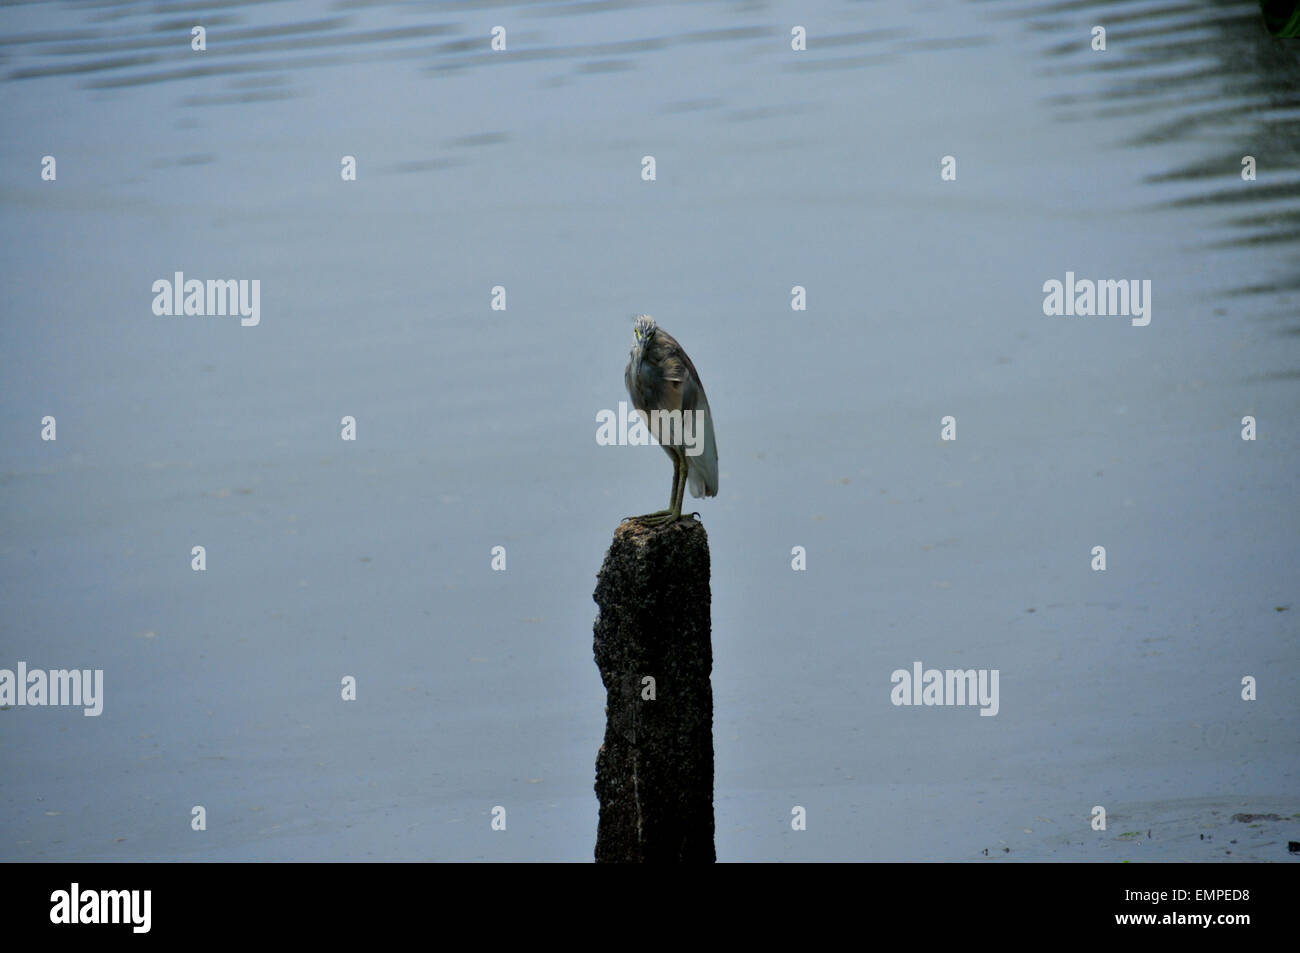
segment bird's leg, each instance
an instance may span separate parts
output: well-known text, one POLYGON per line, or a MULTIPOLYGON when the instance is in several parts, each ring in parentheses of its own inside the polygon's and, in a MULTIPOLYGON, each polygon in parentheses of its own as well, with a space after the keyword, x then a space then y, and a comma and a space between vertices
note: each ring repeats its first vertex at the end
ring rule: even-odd
POLYGON ((672 464, 672 493, 668 498, 668 508, 662 512, 680 512, 677 508, 677 486, 681 486, 681 468, 677 463, 677 458, 673 455, 672 464))
POLYGON ((688 481, 687 472, 687 459, 684 449, 677 454, 678 471, 674 484, 674 495, 672 510, 675 519, 681 518, 684 495, 688 481))
POLYGON ((684 454, 674 453, 674 478, 670 501, 670 508, 639 516, 625 518, 625 521, 632 520, 649 525, 660 525, 677 520, 681 514, 681 497, 686 485, 685 462, 684 454))
POLYGON ((679 456, 674 457, 674 477, 669 512, 680 517, 681 493, 685 486, 684 459, 679 456))
MULTIPOLYGON (((679 458, 679 482, 675 482, 674 490, 675 494, 674 498, 673 511, 678 519, 682 518, 682 507, 684 500, 684 495, 688 479, 687 459, 683 451, 679 458)), ((700 515, 696 512, 689 514, 690 518, 698 519, 700 515)))

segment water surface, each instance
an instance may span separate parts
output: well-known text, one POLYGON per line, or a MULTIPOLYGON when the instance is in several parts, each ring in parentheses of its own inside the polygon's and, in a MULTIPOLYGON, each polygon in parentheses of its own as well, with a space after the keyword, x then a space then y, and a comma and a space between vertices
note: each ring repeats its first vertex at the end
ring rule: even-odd
POLYGON ((591 655, 594 575, 619 518, 663 506, 672 472, 658 448, 597 446, 596 413, 618 405, 634 312, 650 312, 687 347, 706 384, 719 431, 721 496, 697 503, 712 543, 719 860, 1281 859, 1295 821, 1242 835, 1232 812, 1300 813, 1296 634, 1300 224, 1297 45, 1265 36, 1254 3, 937 1, 924 3, 228 4, 206 19, 208 51, 189 49, 195 13, 181 6, 31 4, 0 9, 0 247, 6 291, 0 342, 0 666, 103 668, 105 713, 19 707, 0 712, 0 857, 18 860, 591 860, 598 810, 591 784, 605 697, 591 655), (890 705, 890 673, 912 665, 1000 670, 1000 713, 890 705), (1042 283, 1066 275, 1152 281, 1152 322, 1044 316, 1042 283), (191 277, 260 279, 262 321, 153 315, 151 283, 180 271, 191 277), (1109 27, 1106 53, 1088 47, 1097 20, 1109 27), (1107 546, 1107 572, 1089 570, 1092 546, 1107 546), (492 806, 507 806, 507 832, 489 830, 492 806), (207 547, 207 572, 190 571, 191 546, 207 547), (57 417, 57 442, 39 440, 42 416, 57 417), (1242 676, 1258 678, 1258 701, 1240 700, 1242 676), (1257 417, 1259 440, 1240 440, 1242 416, 1257 417), (808 809, 808 831, 789 829, 793 805, 808 809), (792 25, 807 27, 808 50, 790 50, 792 25), (40 180, 41 156, 57 157, 57 181, 40 180), (190 830, 192 806, 207 808, 208 831, 190 830), (1098 803, 1111 817, 1105 833, 1087 825, 1098 803), (340 179, 342 156, 356 156, 358 181, 340 179), (494 25, 507 26, 507 51, 489 49, 494 25), (1257 158, 1258 180, 1241 180, 1241 156, 1257 158), (357 701, 339 700, 343 676, 357 678, 357 701), (342 416, 356 417, 358 440, 340 440, 342 416), (807 311, 791 311, 792 286, 807 288, 807 311), (791 571, 792 547, 806 547, 808 571, 791 571), (957 418, 957 441, 939 440, 945 415, 957 418), (939 179, 945 155, 957 158, 957 181, 939 179))

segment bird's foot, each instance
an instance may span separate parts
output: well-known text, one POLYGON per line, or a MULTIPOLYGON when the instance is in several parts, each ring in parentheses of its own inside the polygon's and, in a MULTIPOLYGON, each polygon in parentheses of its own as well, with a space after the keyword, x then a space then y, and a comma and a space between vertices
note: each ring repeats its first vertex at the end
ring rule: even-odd
POLYGON ((681 514, 666 509, 638 516, 633 516, 624 518, 623 522, 633 521, 648 526, 658 526, 667 524, 681 518, 681 514))

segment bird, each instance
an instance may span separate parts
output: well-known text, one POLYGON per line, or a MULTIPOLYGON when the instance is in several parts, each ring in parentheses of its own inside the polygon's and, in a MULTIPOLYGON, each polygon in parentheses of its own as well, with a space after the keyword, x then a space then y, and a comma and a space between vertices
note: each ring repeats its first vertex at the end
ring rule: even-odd
POLYGON ((635 317, 633 345, 625 372, 625 383, 634 408, 674 463, 674 476, 669 508, 626 519, 652 526, 672 523, 682 518, 682 501, 688 482, 693 497, 715 497, 718 491, 718 459, 712 416, 705 390, 694 364, 676 339, 657 325, 651 316, 642 314, 635 317), (681 425, 674 431, 672 412, 680 412, 681 425))

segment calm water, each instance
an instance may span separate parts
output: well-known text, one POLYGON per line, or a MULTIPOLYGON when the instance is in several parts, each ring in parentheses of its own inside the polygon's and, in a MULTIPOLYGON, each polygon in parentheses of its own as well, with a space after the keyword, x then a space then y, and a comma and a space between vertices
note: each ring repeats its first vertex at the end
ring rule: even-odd
POLYGON ((651 312, 692 354, 717 417, 722 493, 697 504, 712 540, 719 860, 1275 859, 1297 822, 1226 855, 1195 835, 1238 809, 1300 813, 1297 614, 1300 334, 1300 45, 1263 35, 1255 3, 933 3, 225 4, 212 17, 136 4, 28 4, 0 8, 0 256, 0 668, 103 668, 104 714, 22 707, 0 712, 0 857, 7 859, 590 860, 598 810, 591 784, 605 698, 591 654, 594 576, 618 519, 664 505, 672 470, 658 448, 597 446, 596 413, 618 407, 634 312, 651 312), (892 706, 890 674, 918 659, 928 667, 1000 670, 1000 712, 892 706), (1152 281, 1152 321, 1044 316, 1042 285, 1066 275, 1152 281), (174 274, 260 280, 260 319, 154 315, 152 283, 174 274), (189 50, 193 23, 207 26, 207 52, 189 50), (1108 832, 1088 829, 1094 804, 1110 812, 1108 832), (1095 22, 1109 29, 1105 53, 1088 48, 1095 22), (808 831, 790 831, 791 806, 808 808, 808 831), (489 830, 492 806, 508 808, 507 832, 489 830), (1107 572, 1089 570, 1092 546, 1107 547, 1107 572), (1240 700, 1242 676, 1258 678, 1258 701, 1240 700), (957 418, 957 442, 939 440, 942 416, 957 418), (792 25, 807 27, 808 50, 790 50, 792 25), (207 572, 190 571, 192 546, 206 546, 207 572), (1242 416, 1257 417, 1258 440, 1240 440, 1242 416), (807 548, 807 572, 791 571, 791 547, 807 548), (208 830, 190 830, 192 806, 207 808, 208 830), (507 27, 507 51, 489 49, 493 26, 507 27), (1241 156, 1256 157, 1258 180, 1241 180, 1241 156), (341 181, 342 156, 356 156, 357 181, 341 181), (792 286, 807 288, 807 311, 791 311, 792 286), (340 440, 342 416, 356 417, 357 441, 340 440), (492 546, 507 548, 507 571, 491 571, 492 546), (43 416, 57 418, 57 441, 39 439, 43 416), (43 155, 57 158, 57 180, 40 180, 43 155), (339 700, 345 675, 357 678, 357 701, 339 700), (944 155, 956 157, 957 181, 939 179, 944 155))

